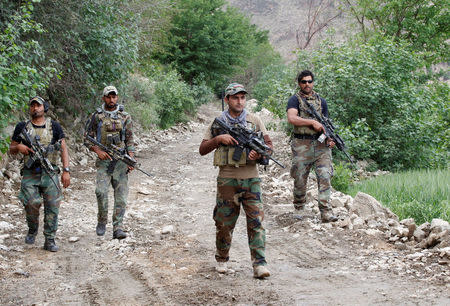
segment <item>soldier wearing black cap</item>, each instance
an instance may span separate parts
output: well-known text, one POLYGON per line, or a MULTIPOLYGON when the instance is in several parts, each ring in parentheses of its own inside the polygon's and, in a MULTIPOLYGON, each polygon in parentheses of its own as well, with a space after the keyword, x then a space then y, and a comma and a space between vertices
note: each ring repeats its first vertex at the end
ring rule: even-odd
POLYGON ((25 239, 25 243, 30 244, 34 244, 38 230, 39 222, 39 211, 43 197, 44 207, 44 234, 45 238, 44 249, 49 251, 56 252, 58 248, 55 243, 55 236, 57 231, 59 208, 62 197, 62 193, 59 188, 58 174, 59 170, 57 164, 60 156, 63 165, 61 179, 64 188, 68 187, 70 183, 69 157, 64 133, 59 123, 44 116, 48 109, 50 104, 42 98, 37 96, 29 100, 29 110, 31 119, 25 122, 18 123, 15 128, 9 150, 11 154, 23 153, 24 157, 24 165, 21 171, 22 175, 21 187, 19 197, 25 209, 28 228, 28 232, 25 239), (23 137, 22 132, 27 132, 31 141, 38 139, 45 150, 45 157, 51 162, 52 167, 55 171, 48 173, 39 162, 29 158, 35 153, 23 137))

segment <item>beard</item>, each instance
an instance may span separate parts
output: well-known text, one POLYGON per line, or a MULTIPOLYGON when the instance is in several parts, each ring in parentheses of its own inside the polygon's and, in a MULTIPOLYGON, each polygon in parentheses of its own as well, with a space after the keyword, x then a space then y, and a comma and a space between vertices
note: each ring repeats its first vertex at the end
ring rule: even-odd
POLYGON ((43 115, 39 113, 41 112, 36 111, 34 112, 33 113, 32 111, 31 116, 33 119, 38 118, 42 116, 43 115))

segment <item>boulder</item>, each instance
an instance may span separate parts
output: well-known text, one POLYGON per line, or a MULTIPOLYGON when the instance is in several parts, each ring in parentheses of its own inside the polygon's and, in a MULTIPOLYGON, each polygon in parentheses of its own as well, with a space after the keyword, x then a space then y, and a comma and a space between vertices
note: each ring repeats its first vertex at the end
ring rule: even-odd
POLYGON ((385 218, 392 218, 397 219, 399 218, 388 209, 382 206, 376 199, 369 195, 362 192, 358 192, 353 201, 353 205, 350 211, 355 213, 359 216, 364 219, 372 219, 378 216, 378 217, 382 214, 384 214, 385 218))
POLYGON ((430 227, 431 233, 439 233, 445 231, 446 231, 450 232, 450 226, 449 222, 446 221, 441 219, 436 219, 436 218, 432 220, 430 227))
POLYGON ((419 228, 416 228, 416 229, 413 234, 414 238, 417 242, 420 242, 427 236, 425 232, 419 228))

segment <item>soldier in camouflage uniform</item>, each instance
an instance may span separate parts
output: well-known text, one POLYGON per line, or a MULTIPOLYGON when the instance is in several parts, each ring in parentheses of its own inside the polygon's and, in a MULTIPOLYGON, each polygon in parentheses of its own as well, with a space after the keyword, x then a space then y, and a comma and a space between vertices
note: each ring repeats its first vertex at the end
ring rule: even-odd
POLYGON ((37 95, 29 101, 30 120, 18 123, 15 128, 9 150, 11 154, 23 153, 24 157, 24 165, 21 171, 22 177, 20 193, 19 198, 24 206, 28 228, 28 232, 25 239, 25 243, 30 244, 34 244, 39 225, 39 211, 43 198, 44 206, 44 234, 45 238, 44 249, 55 253, 58 249, 55 243, 55 239, 58 223, 59 206, 62 199, 62 193, 60 189, 58 177, 59 169, 57 166, 59 155, 63 165, 61 180, 64 188, 68 187, 70 183, 69 157, 65 140, 65 136, 60 124, 50 118, 46 118, 45 114, 48 110, 49 106, 47 101, 37 95), (38 160, 34 161, 30 157, 35 153, 30 146, 32 145, 27 143, 20 133, 25 132, 30 136, 31 141, 35 142, 36 136, 39 136, 39 141, 46 150, 47 154, 46 157, 56 171, 48 173, 43 169, 41 164, 38 160))
POLYGON ((328 109, 326 100, 322 98, 313 90, 314 82, 314 75, 309 70, 304 70, 298 76, 298 84, 301 90, 289 99, 287 107, 287 114, 288 122, 294 126, 294 132, 291 147, 293 154, 293 158, 291 171, 291 175, 294 179, 294 208, 301 213, 306 202, 306 193, 307 181, 311 167, 314 166, 318 183, 319 199, 319 209, 321 213, 322 222, 332 222, 337 221, 337 217, 332 215, 329 202, 331 187, 331 179, 333 172, 332 164, 331 149, 335 144, 331 139, 327 139, 321 142, 319 138, 325 130, 322 124, 312 118, 305 110, 307 108, 305 100, 312 105, 318 113, 328 117, 328 109))
MULTIPOLYGON (((97 154, 98 158, 96 162, 97 171, 96 186, 96 193, 98 208, 98 223, 96 229, 97 235, 102 236, 105 234, 108 215, 108 195, 109 185, 111 184, 114 190, 114 206, 112 218, 113 230, 113 239, 123 239, 128 237, 122 228, 123 219, 127 203, 128 189, 128 172, 134 169, 121 161, 112 160, 109 154, 87 141, 84 143, 89 149, 97 154)), ((118 90, 113 86, 106 86, 103 91, 103 105, 95 113, 91 115, 86 125, 86 133, 107 147, 113 145, 123 150, 133 158, 135 152, 132 129, 132 123, 130 115, 123 110, 123 106, 118 104, 118 90)))
MULTIPOLYGON (((227 273, 226 263, 229 259, 229 252, 231 245, 233 231, 239 215, 241 203, 246 214, 248 239, 255 278, 264 278, 270 276, 270 272, 266 269, 265 248, 265 230, 262 223, 264 217, 259 174, 256 163, 262 157, 253 150, 248 153, 244 150, 239 161, 233 161, 232 156, 237 142, 231 135, 219 132, 217 128, 211 123, 206 132, 199 149, 200 154, 204 155, 214 150, 214 165, 219 167, 219 173, 217 179, 217 189, 216 204, 213 215, 216 227, 216 253, 215 257, 217 262, 216 270, 220 273, 227 273)), ((248 113, 245 107, 246 98, 245 94, 247 93, 242 85, 233 82, 225 89, 225 100, 228 105, 228 110, 224 111, 220 117, 225 122, 231 126, 239 124, 255 131, 262 131, 265 143, 272 148, 272 143, 260 118, 255 115, 248 113)))

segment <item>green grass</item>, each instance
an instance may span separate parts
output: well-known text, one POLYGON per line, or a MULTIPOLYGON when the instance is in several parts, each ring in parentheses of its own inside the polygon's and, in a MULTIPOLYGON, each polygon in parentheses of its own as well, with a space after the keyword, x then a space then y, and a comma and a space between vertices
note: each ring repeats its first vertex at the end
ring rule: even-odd
POLYGON ((439 218, 450 222, 449 186, 450 180, 450 169, 443 170, 418 170, 396 173, 391 174, 360 182, 351 186, 348 193, 354 197, 359 190, 374 197, 385 206, 390 208, 400 219, 409 218, 414 218, 417 225, 428 221, 429 222, 434 218, 439 218))

